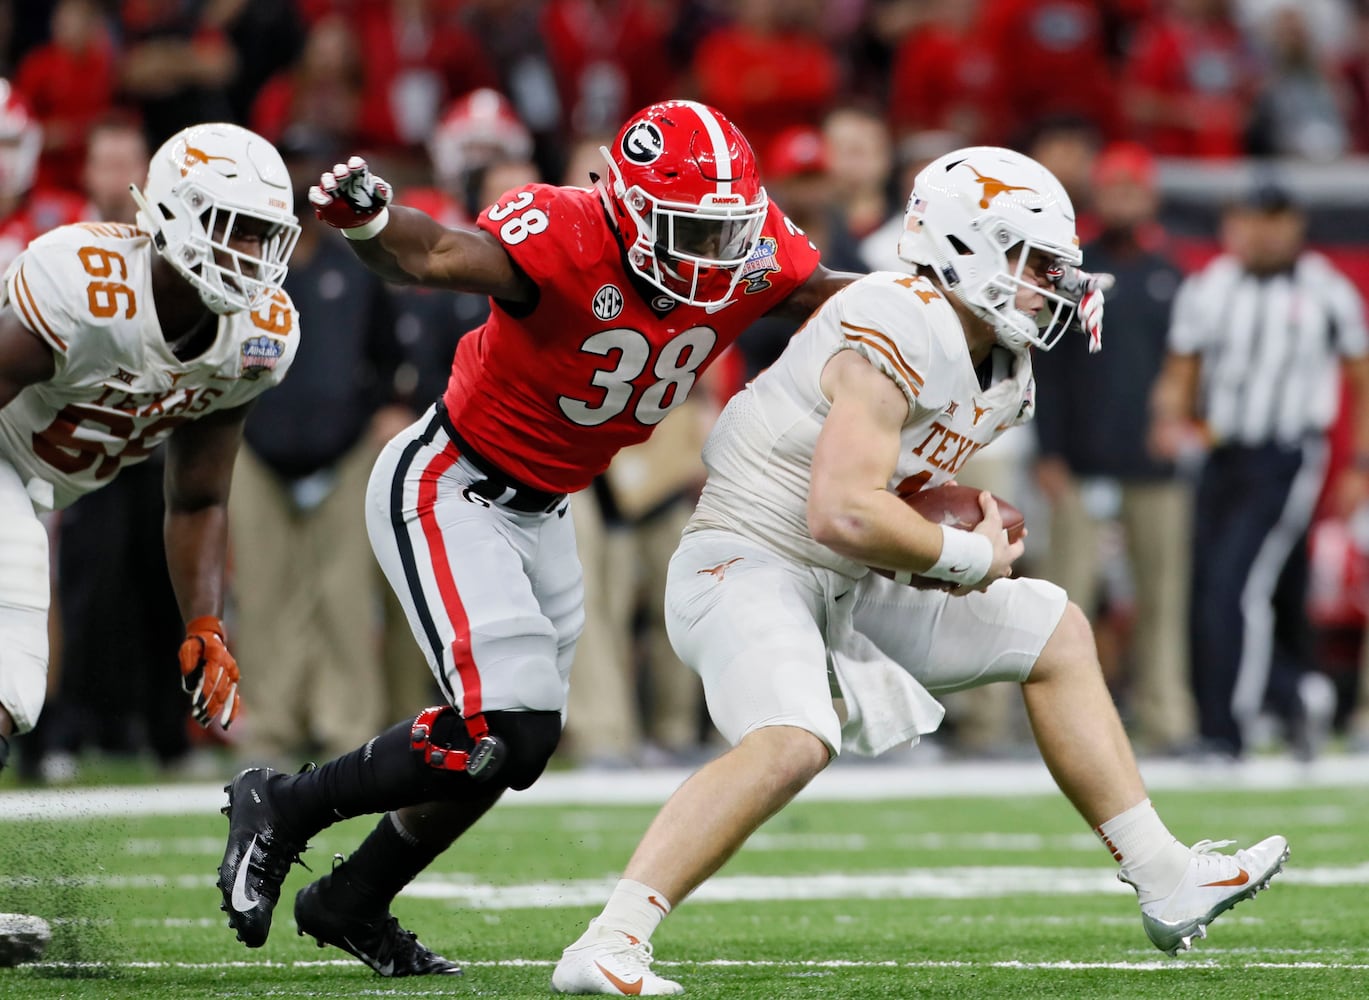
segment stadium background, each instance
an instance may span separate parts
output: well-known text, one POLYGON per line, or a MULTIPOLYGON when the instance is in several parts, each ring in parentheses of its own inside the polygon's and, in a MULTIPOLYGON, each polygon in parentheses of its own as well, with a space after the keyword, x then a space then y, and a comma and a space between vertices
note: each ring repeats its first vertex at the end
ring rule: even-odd
MULTIPOLYGON (((1190 271, 1215 254, 1219 212, 1233 192, 1272 171, 1309 211, 1311 240, 1369 292, 1369 4, 1350 0, 712 0, 0 0, 0 70, 45 128, 44 154, 33 187, 6 201, 0 235, 41 232, 46 192, 83 189, 84 135, 106 120, 133 123, 153 146, 190 121, 233 119, 283 143, 306 133, 302 149, 365 152, 408 200, 456 222, 472 215, 492 159, 436 171, 429 139, 471 90, 488 86, 506 95, 517 124, 496 111, 487 146, 525 155, 542 178, 560 181, 586 139, 599 140, 635 108, 662 97, 696 96, 730 114, 753 141, 776 200, 793 177, 825 176, 822 211, 836 240, 856 203, 861 217, 838 241, 846 253, 903 203, 902 168, 927 150, 973 141, 1028 147, 1051 129, 1082 135, 1086 158, 1116 140, 1137 140, 1158 157, 1165 248, 1190 271), (805 152, 804 142, 843 108, 887 126, 890 157, 874 212, 833 160, 805 152), (1176 113, 1167 126, 1156 119, 1156 104, 1176 113)), ((669 946, 706 995, 737 995, 738 975, 755 995, 1256 995, 1354 995, 1368 965, 1362 824, 1369 807, 1360 757, 1335 755, 1304 767, 1270 753, 1233 768, 1149 761, 1142 768, 1182 836, 1261 836, 1280 822, 1295 846, 1289 881, 1232 920, 1228 947, 1202 950, 1183 963, 1155 963, 1143 947, 1130 903, 1097 883, 1074 896, 1012 885, 1027 867, 1060 890, 1080 865, 1107 877, 1106 860, 1069 839, 1083 832, 1031 761, 959 762, 955 745, 928 745, 873 769, 843 763, 824 789, 724 872, 800 885, 866 871, 888 878, 912 865, 987 879, 994 891, 886 890, 891 902, 845 885, 805 894, 752 887, 681 909, 669 946), (1041 829, 1041 841, 1002 841, 1008 833, 1041 829), (1021 804, 1002 798, 1011 784, 1028 795, 1021 804)), ((180 766, 160 769, 148 760, 144 727, 85 747, 76 769, 47 768, 32 745, 18 749, 25 785, 76 782, 75 791, 0 790, 0 908, 49 914, 58 928, 48 965, 0 976, 6 996, 195 996, 266 988, 282 995, 352 995, 373 983, 365 969, 324 961, 282 932, 267 955, 244 955, 219 924, 207 878, 221 849, 213 780, 230 775, 241 748, 199 743, 180 766)), ((653 677, 634 664, 643 716, 634 754, 552 777, 543 798, 499 821, 402 904, 429 942, 455 951, 501 995, 542 994, 544 966, 598 901, 566 891, 566 880, 589 880, 592 897, 624 859, 650 810, 685 772, 619 770, 626 763, 690 764, 717 746, 648 743, 653 677), (546 878, 504 918, 481 910, 480 886, 516 886, 546 878)), ((1343 726, 1355 701, 1368 575, 1348 524, 1327 519, 1316 528, 1310 613, 1320 627, 1321 667, 1338 682, 1343 726)), ((409 302, 412 394, 442 383, 452 333, 479 320, 479 304, 409 302)), ((1125 700, 1126 586, 1097 611, 1100 630, 1118 635, 1118 696, 1125 700)), ((1030 443, 1014 452, 1016 490, 1035 526, 1046 522, 1044 503, 1031 498, 1030 443)), ((1072 191, 1087 214, 1089 167, 1083 162, 1072 191)), ((642 625, 641 611, 616 609, 613 621, 642 625)))

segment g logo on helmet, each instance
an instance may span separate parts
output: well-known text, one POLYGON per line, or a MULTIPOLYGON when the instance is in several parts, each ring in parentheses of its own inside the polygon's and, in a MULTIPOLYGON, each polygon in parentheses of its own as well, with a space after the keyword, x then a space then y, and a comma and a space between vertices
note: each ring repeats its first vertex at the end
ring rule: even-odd
POLYGON ((624 134, 621 145, 623 155, 632 162, 639 165, 647 165, 659 158, 664 151, 664 140, 662 132, 655 124, 649 121, 643 121, 634 125, 624 134))

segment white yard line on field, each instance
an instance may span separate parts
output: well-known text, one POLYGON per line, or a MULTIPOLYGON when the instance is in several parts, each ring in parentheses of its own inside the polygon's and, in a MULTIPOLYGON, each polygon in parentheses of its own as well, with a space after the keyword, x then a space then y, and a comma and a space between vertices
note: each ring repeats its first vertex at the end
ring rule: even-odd
MULTIPOLYGON (((1056 787, 1040 761, 911 763, 917 759, 915 750, 892 763, 840 763, 822 773, 799 797, 808 801, 889 800, 932 797, 996 797, 1055 793, 1056 787)), ((220 783, 0 792, 0 821, 112 816, 210 814, 226 802, 220 783)), ((1141 770, 1151 791, 1186 790, 1258 791, 1337 787, 1369 787, 1369 769, 1363 757, 1326 757, 1309 764, 1283 758, 1260 758, 1229 766, 1162 760, 1143 760, 1141 770)), ((692 773, 681 768, 621 772, 584 770, 546 773, 529 791, 506 794, 500 805, 657 805, 692 773)))
MULTIPOLYGON (((958 866, 861 873, 807 875, 803 877, 738 875, 719 876, 704 884, 690 899, 697 903, 755 902, 787 900, 960 899, 1019 897, 1023 895, 1129 895, 1133 890, 1116 880, 1115 869, 1036 866, 958 866)), ((403 890, 405 897, 459 902, 487 915, 500 910, 594 906, 602 904, 617 880, 613 877, 498 885, 459 876, 422 876, 403 890)), ((173 876, 156 874, 131 875, 0 876, 0 889, 46 887, 120 891, 170 888, 199 891, 215 886, 214 874, 173 876)), ((1293 868, 1277 877, 1281 884, 1354 886, 1369 885, 1369 862, 1333 868, 1293 868)))
MULTIPOLYGON (((1089 971, 1094 970, 1171 972, 1255 969, 1308 970, 1369 970, 1369 963, 1356 963, 1312 960, 1283 962, 1253 961, 1226 961, 1196 957, 1137 961, 1087 962, 1066 960, 1033 962, 1012 960, 978 962, 963 960, 877 961, 829 960, 746 960, 716 959, 694 962, 655 960, 654 966, 678 969, 705 968, 750 968, 784 970, 816 969, 820 970, 869 969, 914 970, 919 969, 994 969, 1065 971, 1089 971)), ((76 962, 42 962, 20 968, 34 971, 68 969, 186 970, 190 971, 328 968, 359 968, 354 960, 329 960, 273 961, 181 962, 136 960, 108 963, 76 962)), ((554 960, 517 958, 488 961, 470 961, 461 963, 467 968, 552 968, 554 960)), ((1306 954, 1321 954, 1310 949, 1306 954)))

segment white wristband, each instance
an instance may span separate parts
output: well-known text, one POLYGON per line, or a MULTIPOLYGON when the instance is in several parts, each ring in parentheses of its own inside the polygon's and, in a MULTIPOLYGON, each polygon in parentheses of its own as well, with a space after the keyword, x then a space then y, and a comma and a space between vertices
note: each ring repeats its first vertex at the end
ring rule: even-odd
POLYGON ((953 527, 942 525, 942 546, 940 555, 936 563, 925 571, 924 575, 966 586, 972 586, 981 582, 989 573, 993 559, 993 544, 987 536, 953 527))
POLYGON ((388 224, 389 218, 388 207, 384 207, 373 219, 359 226, 347 228, 341 230, 343 236, 350 240, 368 240, 375 237, 388 224))

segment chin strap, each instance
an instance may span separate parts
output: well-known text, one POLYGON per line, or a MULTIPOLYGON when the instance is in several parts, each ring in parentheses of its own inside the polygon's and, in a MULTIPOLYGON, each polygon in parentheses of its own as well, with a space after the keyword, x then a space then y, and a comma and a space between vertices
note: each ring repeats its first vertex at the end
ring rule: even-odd
POLYGON ((483 714, 477 713, 463 720, 472 742, 472 749, 466 750, 434 743, 432 737, 435 722, 445 713, 456 711, 450 705, 428 707, 417 715, 411 728, 410 740, 411 748, 422 756, 425 763, 436 769, 465 772, 477 781, 486 781, 500 769, 506 755, 506 748, 501 739, 491 734, 483 714))

